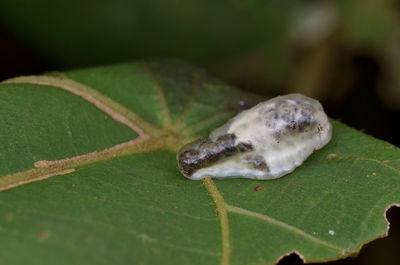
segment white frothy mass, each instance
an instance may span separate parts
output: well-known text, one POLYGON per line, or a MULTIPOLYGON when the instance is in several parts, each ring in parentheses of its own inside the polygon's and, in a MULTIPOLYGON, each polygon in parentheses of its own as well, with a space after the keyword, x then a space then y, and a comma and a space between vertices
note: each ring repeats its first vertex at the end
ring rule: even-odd
MULTIPOLYGON (((291 172, 316 150, 320 149, 330 141, 332 133, 332 127, 321 105, 318 101, 299 94, 289 94, 291 95, 280 96, 261 103, 248 110, 243 111, 223 125, 212 132, 206 142, 189 149, 191 160, 186 158, 188 154, 182 155, 182 151, 178 153, 177 158, 182 173, 188 178, 197 180, 207 176, 217 178, 231 178, 235 177, 259 179, 272 179, 281 177, 291 172), (221 142, 227 136, 231 136, 232 143, 221 142), (247 148, 239 147, 243 145, 247 148)), ((188 152, 188 147, 184 147, 184 151, 188 152)))

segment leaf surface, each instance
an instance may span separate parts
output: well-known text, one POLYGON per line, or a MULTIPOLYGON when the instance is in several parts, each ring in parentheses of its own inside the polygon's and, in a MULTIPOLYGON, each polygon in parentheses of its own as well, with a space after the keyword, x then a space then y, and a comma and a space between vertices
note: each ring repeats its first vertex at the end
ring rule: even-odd
POLYGON ((385 209, 390 205, 400 203, 400 153, 397 147, 363 134, 333 120, 334 138, 325 148, 314 153, 303 165, 287 176, 273 181, 259 181, 243 179, 191 181, 184 178, 176 168, 175 153, 179 147, 201 135, 205 135, 244 107, 248 107, 263 99, 226 85, 208 76, 203 70, 177 62, 147 63, 135 63, 11 79, 0 84, 0 174, 0 257, 0 264, 217 264, 272 264, 288 253, 295 251, 307 262, 333 260, 356 253, 363 244, 386 234, 387 224, 384 218, 385 209))

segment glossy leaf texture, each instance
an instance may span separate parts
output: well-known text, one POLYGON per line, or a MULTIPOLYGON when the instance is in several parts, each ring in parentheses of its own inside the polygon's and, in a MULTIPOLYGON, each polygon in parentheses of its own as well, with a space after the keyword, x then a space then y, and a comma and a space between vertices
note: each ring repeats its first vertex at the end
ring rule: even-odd
POLYGON ((212 130, 242 109, 264 99, 229 86, 207 75, 206 71, 178 62, 164 62, 134 63, 11 79, 0 83, 0 234, 0 264, 269 264, 273 264, 288 253, 297 252, 305 262, 334 260, 354 254, 367 242, 386 235, 388 225, 384 218, 385 210, 391 205, 400 204, 400 153, 397 147, 373 138, 336 121, 332 121, 334 128, 333 140, 324 148, 316 152, 300 167, 290 174, 277 180, 261 181, 242 179, 191 181, 180 174, 174 157, 180 146, 212 130))

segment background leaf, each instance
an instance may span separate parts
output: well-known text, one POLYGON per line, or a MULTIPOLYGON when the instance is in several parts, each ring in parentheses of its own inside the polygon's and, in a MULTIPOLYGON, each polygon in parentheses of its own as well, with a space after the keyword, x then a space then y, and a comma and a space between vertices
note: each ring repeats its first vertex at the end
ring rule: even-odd
POLYGON ((363 134, 334 120, 334 137, 326 147, 312 155, 302 166, 289 175, 274 181, 258 181, 242 179, 212 181, 207 178, 204 182, 187 180, 178 171, 175 160, 175 151, 186 142, 207 133, 245 106, 250 106, 263 98, 242 92, 208 76, 203 70, 176 62, 136 63, 51 74, 47 76, 23 77, 5 81, 0 86, 1 100, 0 115, 1 124, 0 179, 0 237, 0 264, 125 264, 133 262, 139 264, 271 264, 287 253, 296 251, 307 261, 327 261, 356 253, 364 243, 386 234, 387 225, 383 215, 389 204, 400 203, 400 154, 398 148, 363 134), (46 177, 49 179, 28 184, 46 177))

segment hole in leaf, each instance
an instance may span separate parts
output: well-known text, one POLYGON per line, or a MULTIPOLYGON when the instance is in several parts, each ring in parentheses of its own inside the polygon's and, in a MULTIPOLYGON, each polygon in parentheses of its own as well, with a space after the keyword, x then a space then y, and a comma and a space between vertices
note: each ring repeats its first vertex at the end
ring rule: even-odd
MULTIPOLYGON (((353 258, 348 258, 336 261, 323 263, 329 265, 383 265, 381 264, 390 265, 399 265, 400 254, 399 250, 400 242, 400 207, 393 206, 387 211, 386 215, 388 220, 390 224, 389 236, 384 238, 379 239, 365 245, 361 250, 358 256, 353 258)), ((302 264, 300 263, 286 263, 289 264, 302 264)), ((315 263, 314 265, 321 264, 319 263, 315 263)))
MULTIPOLYGON (((322 264, 331 265, 379 265, 383 264, 388 265, 398 265, 400 257, 399 249, 400 241, 400 207, 393 206, 386 213, 388 221, 390 222, 390 228, 388 237, 376 240, 364 246, 357 257, 350 257, 345 259, 324 263, 322 264)), ((278 265, 300 265, 304 263, 297 254, 293 253, 279 260, 278 265)), ((312 263, 313 265, 317 265, 322 263, 312 263)))
POLYGON ((301 259, 298 254, 294 253, 291 254, 282 258, 278 263, 278 265, 302 265, 303 263, 301 259))

